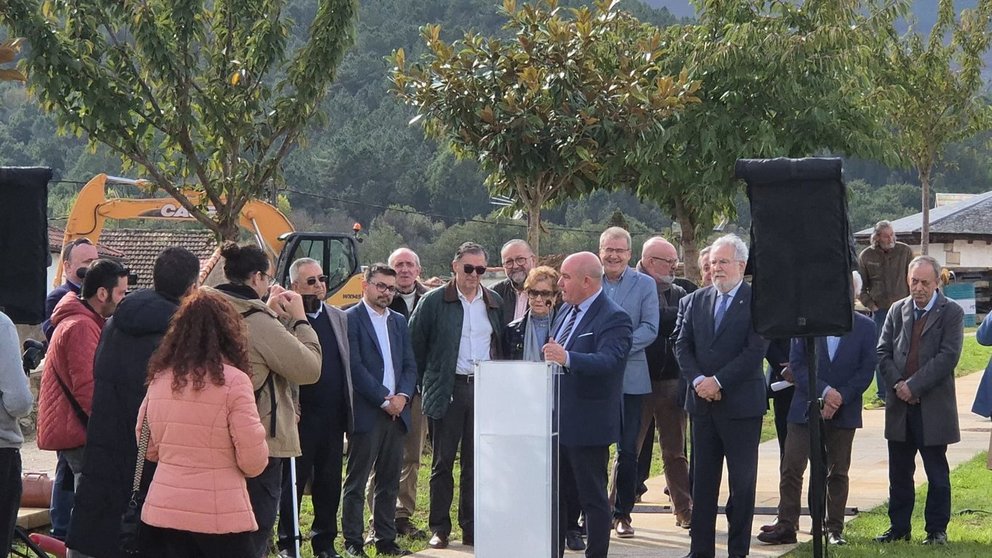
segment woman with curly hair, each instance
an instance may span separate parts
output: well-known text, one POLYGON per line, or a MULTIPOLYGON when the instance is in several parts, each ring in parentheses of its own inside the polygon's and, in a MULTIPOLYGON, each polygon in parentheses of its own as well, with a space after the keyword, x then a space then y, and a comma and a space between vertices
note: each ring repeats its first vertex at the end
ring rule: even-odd
POLYGON ((243 319, 221 295, 201 289, 183 302, 163 340, 149 363, 148 390, 138 414, 137 431, 139 439, 145 419, 151 433, 145 458, 158 463, 141 514, 146 555, 158 557, 245 557, 253 554, 249 533, 257 528, 244 478, 258 476, 268 464, 268 448, 253 394, 243 319))

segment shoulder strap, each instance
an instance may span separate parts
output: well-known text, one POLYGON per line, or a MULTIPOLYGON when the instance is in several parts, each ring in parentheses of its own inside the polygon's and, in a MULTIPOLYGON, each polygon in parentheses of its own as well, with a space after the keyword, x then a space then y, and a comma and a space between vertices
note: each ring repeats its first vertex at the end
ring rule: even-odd
POLYGON ((52 369, 52 372, 78 419, 84 428, 87 428, 88 424, 88 416, 59 375, 59 374, 52 369))
MULTIPOLYGON (((264 391, 268 386, 270 398, 270 437, 275 437, 276 429, 276 413, 277 405, 272 371, 270 370, 265 380, 259 388, 254 391, 255 400, 258 401, 264 391)), ((245 318, 257 313, 264 312, 259 308, 250 308, 240 314, 245 318)))

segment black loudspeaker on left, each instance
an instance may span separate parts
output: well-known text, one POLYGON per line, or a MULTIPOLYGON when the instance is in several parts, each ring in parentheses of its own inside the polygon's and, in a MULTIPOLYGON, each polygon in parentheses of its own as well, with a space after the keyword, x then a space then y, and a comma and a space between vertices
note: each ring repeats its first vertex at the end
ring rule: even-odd
POLYGON ((47 207, 48 183, 53 176, 50 168, 30 168, 0 167, 0 305, 15 324, 39 324, 44 318, 44 304, 47 291, 46 278, 50 257, 47 227, 47 207))

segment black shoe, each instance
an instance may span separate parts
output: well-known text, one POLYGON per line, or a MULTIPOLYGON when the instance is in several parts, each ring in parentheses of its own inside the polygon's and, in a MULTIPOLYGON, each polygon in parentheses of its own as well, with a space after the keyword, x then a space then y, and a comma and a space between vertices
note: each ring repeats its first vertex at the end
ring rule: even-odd
POLYGON ((828 544, 837 546, 846 545, 847 541, 845 540, 840 532, 830 531, 827 536, 827 540, 828 544))
POLYGON ((467 546, 474 547, 474 533, 467 533, 463 532, 462 539, 462 545, 467 546))
POLYGON ((428 547, 435 549, 444 549, 448 547, 449 541, 449 536, 438 533, 434 533, 434 534, 428 543, 428 547))
POLYGON ((907 541, 911 540, 911 532, 898 533, 894 533, 891 527, 880 536, 875 537, 875 542, 884 543, 888 543, 898 541, 907 541))
POLYGON ((794 544, 797 542, 796 531, 786 525, 779 522, 773 530, 761 532, 757 535, 757 539, 761 542, 772 545, 785 544, 794 544))
POLYGON ((398 536, 399 535, 405 536, 415 540, 426 540, 428 537, 428 533, 421 529, 417 528, 415 524, 408 518, 397 518, 395 521, 395 525, 398 536))
POLYGON ((925 539, 922 544, 927 545, 946 545, 948 541, 946 532, 942 531, 937 532, 928 533, 925 539))
POLYGON ((315 558, 344 558, 337 551, 333 549, 329 551, 324 551, 317 554, 315 558))
POLYGON ((377 556, 407 556, 412 554, 412 552, 402 548, 394 542, 385 543, 385 542, 376 543, 377 556))
POLYGON ((574 551, 581 551, 586 549, 586 545, 581 535, 578 531, 567 531, 565 537, 565 544, 567 549, 574 551))
POLYGON ((345 553, 348 558, 369 558, 368 554, 365 552, 363 547, 358 547, 354 545, 350 545, 345 548, 345 553))
POLYGON ((689 553, 682 557, 683 558, 714 558, 713 555, 705 555, 697 553, 691 552, 689 552, 689 553))

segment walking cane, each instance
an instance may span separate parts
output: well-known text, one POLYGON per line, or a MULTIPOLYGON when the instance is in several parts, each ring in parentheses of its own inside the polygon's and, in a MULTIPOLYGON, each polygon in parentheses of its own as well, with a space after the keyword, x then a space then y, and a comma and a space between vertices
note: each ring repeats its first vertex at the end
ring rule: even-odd
POLYGON ((299 520, 299 501, 297 484, 296 461, 296 457, 291 457, 290 462, 291 485, 293 492, 292 496, 293 516, 293 538, 295 550, 294 556, 300 558, 301 554, 301 540, 299 520))

